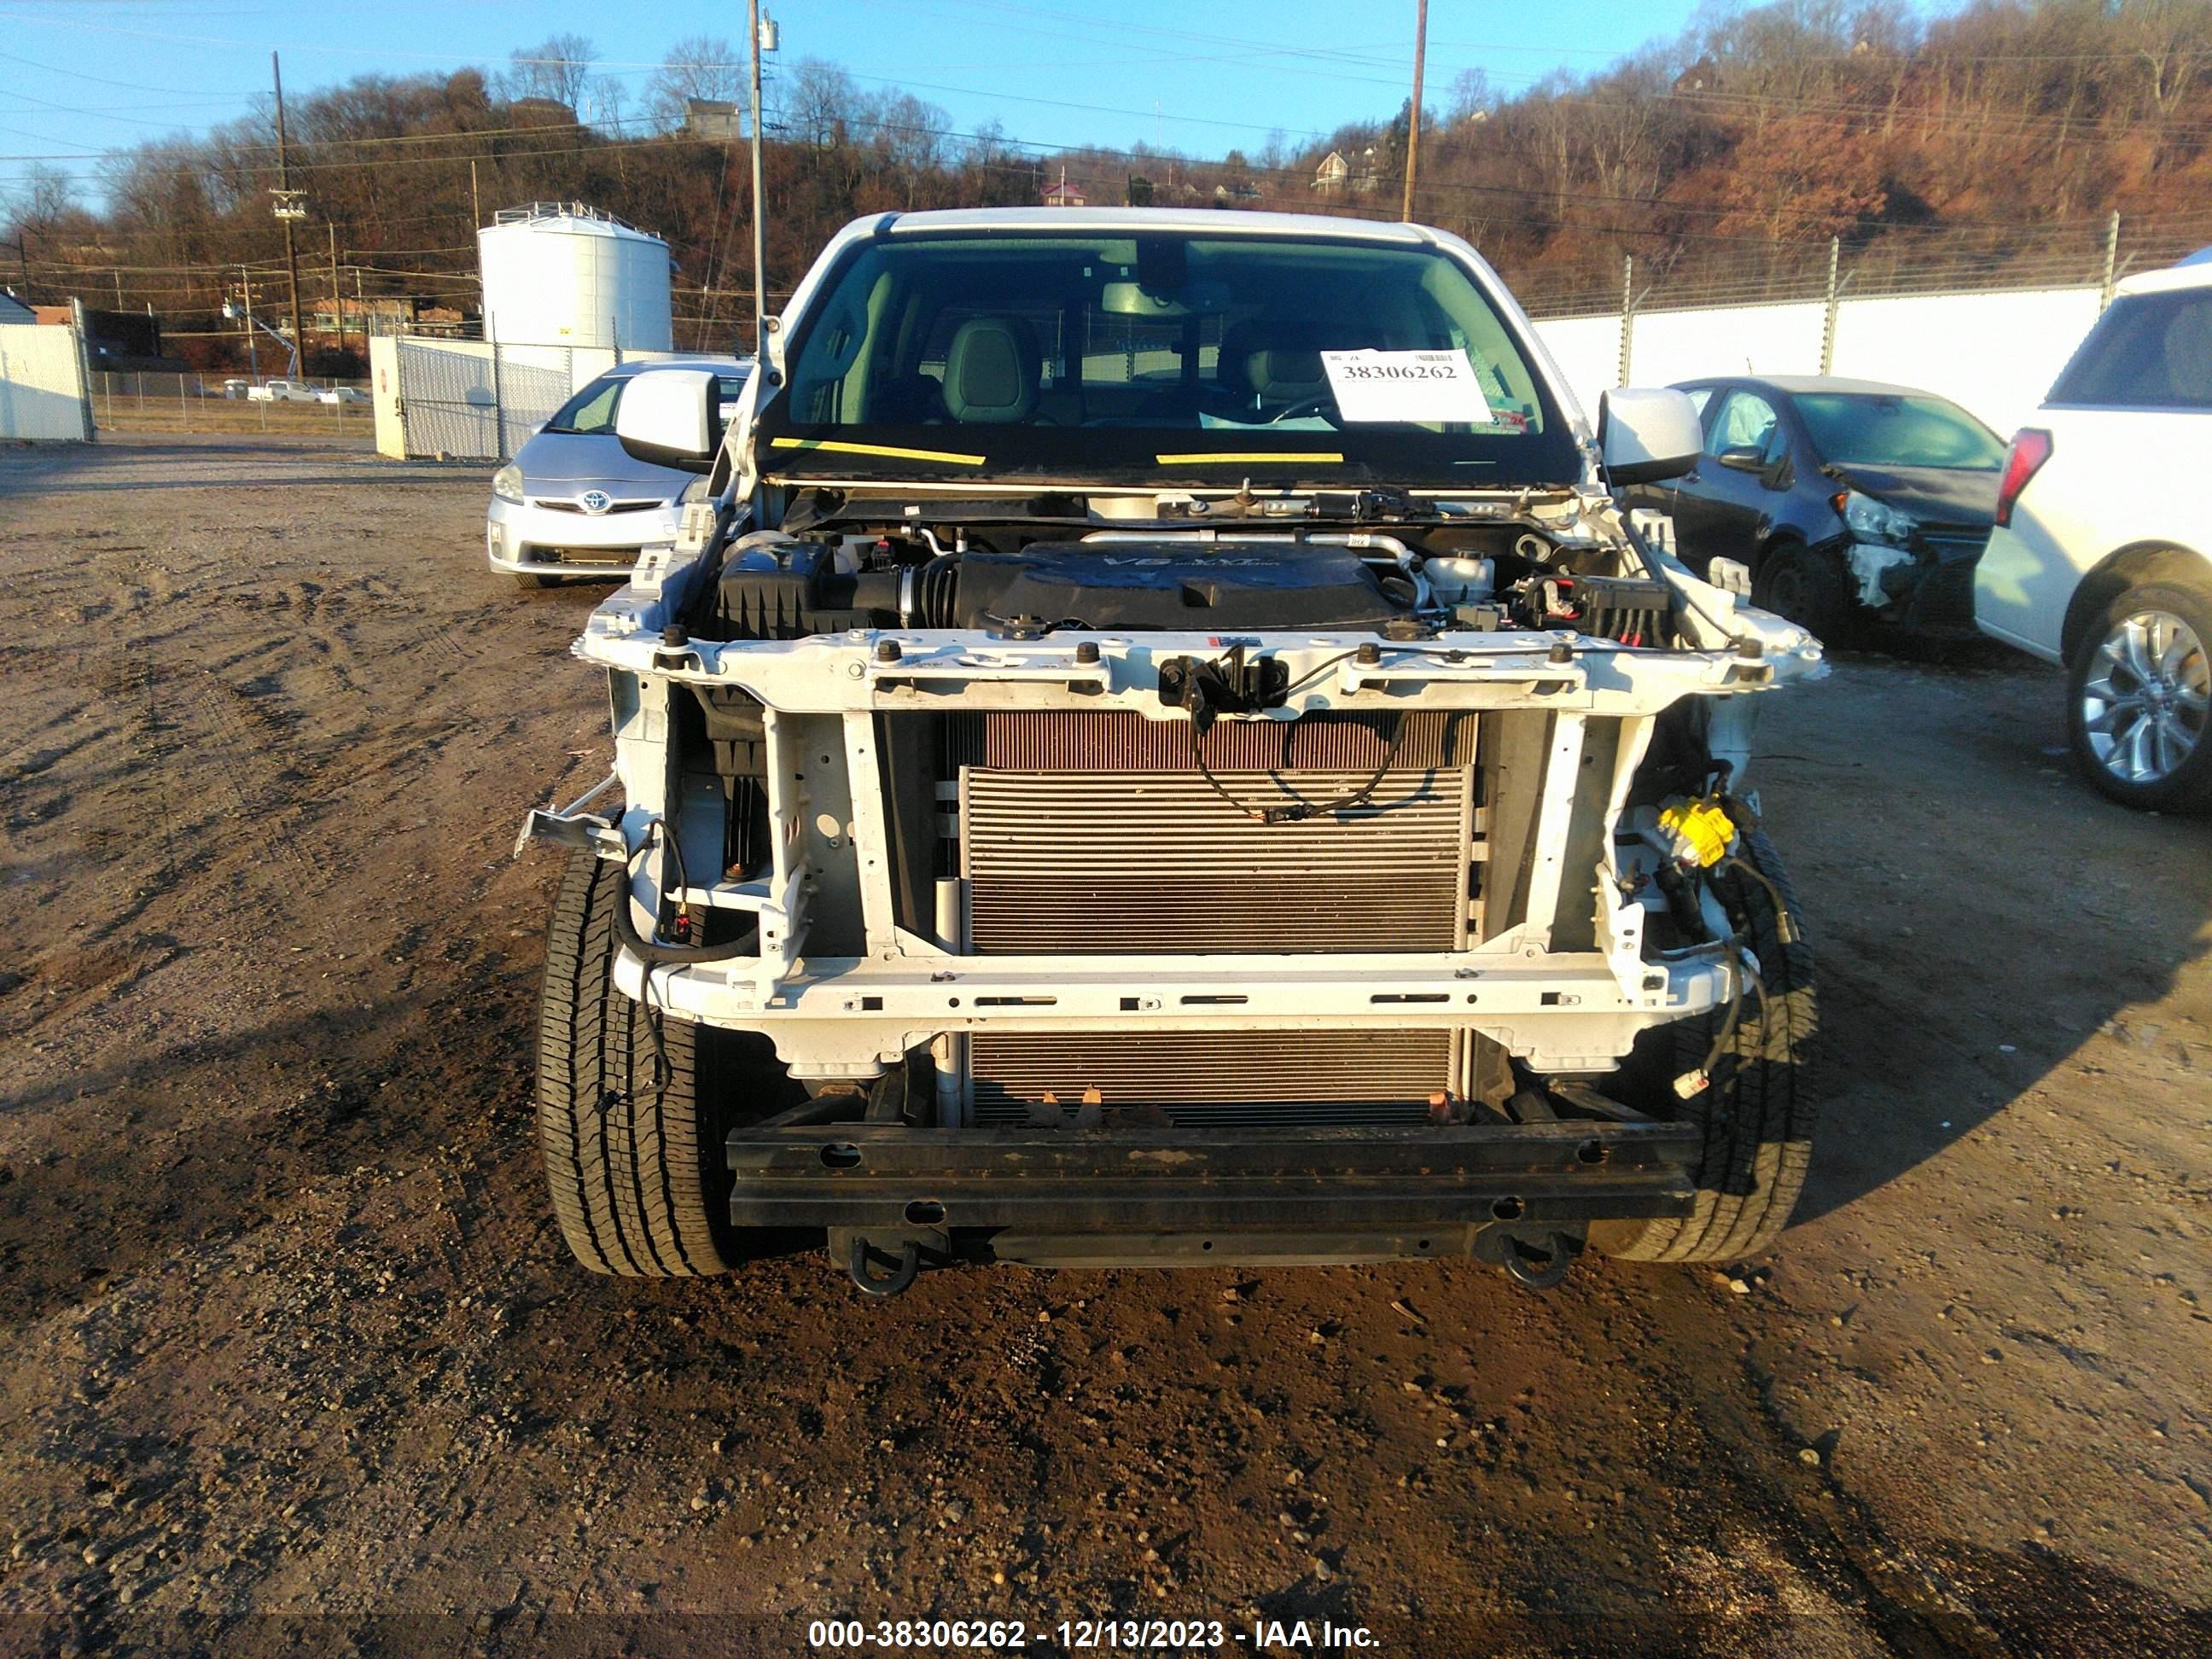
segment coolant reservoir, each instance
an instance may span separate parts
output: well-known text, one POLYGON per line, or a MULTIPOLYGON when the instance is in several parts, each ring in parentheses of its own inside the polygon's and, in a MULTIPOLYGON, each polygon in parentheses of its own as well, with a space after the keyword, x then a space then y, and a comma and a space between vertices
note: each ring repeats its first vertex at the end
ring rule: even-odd
POLYGON ((1490 557, 1434 556, 1425 559, 1420 571, 1430 585, 1433 603, 1440 606, 1487 603, 1493 595, 1495 586, 1495 565, 1490 557))

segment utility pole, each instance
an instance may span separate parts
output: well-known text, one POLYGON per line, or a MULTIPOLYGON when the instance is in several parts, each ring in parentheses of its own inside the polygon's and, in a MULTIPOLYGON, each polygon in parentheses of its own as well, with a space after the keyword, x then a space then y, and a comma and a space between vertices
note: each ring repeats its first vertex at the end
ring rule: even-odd
POLYGON ((258 382, 258 343, 255 334, 255 325, 252 314, 252 301, 250 276, 246 266, 241 264, 240 268, 245 330, 249 344, 249 377, 255 383, 258 382))
POLYGON ((483 222, 478 191, 477 169, 476 161, 471 159, 469 164, 473 225, 472 229, 483 228, 483 222))
POLYGON ((1425 64, 1427 0, 1418 0, 1417 29, 1409 118, 1401 218, 1408 222, 1413 220, 1425 64))
POLYGON ((293 349, 296 362, 304 352, 304 334, 301 323, 297 260, 292 222, 304 215, 289 185, 289 161, 279 57, 272 51, 272 76, 274 83, 279 179, 276 212, 283 225, 289 278, 293 349))
POLYGON ((330 240, 330 289, 334 325, 336 329, 337 350, 342 354, 346 350, 346 336, 339 287, 339 271, 334 222, 327 226, 330 240))
POLYGON ((762 60, 763 50, 775 50, 774 23, 763 18, 759 0, 748 0, 751 43, 750 68, 750 105, 752 125, 751 179, 754 279, 755 354, 765 368, 765 267, 764 141, 762 109, 762 60))

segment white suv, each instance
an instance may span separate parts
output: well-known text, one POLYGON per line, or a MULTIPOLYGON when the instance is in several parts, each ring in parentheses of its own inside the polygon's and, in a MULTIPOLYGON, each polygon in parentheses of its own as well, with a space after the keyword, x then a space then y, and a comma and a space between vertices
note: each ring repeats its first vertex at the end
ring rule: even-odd
POLYGON ((2212 700, 2212 505, 2188 485, 2212 441, 2212 249, 2174 267, 2130 278, 2059 376, 2033 426, 2014 435, 2002 480, 1993 536, 1976 570, 1975 616, 1984 633, 2067 667, 2069 731, 2075 754, 2091 783, 2115 800, 2143 809, 2212 809, 2212 737, 2208 737, 2208 700, 2212 700))

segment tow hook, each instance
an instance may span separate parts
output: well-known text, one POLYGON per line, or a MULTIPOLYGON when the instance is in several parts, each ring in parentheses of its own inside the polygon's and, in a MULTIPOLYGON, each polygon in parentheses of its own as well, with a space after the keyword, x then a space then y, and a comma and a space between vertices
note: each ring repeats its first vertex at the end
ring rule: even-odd
POLYGON ((1504 1238, 1501 1266, 1509 1279, 1525 1289, 1544 1291, 1562 1283, 1579 1251, 1579 1243, 1555 1231, 1532 1235, 1509 1235, 1504 1238))
POLYGON ((876 1277, 871 1265, 871 1248, 866 1237, 855 1236, 852 1240, 847 1263, 848 1273, 857 1289, 866 1295, 878 1298, 890 1298, 910 1288, 920 1270, 920 1249, 917 1242, 909 1238, 900 1244, 896 1269, 887 1277, 876 1277))

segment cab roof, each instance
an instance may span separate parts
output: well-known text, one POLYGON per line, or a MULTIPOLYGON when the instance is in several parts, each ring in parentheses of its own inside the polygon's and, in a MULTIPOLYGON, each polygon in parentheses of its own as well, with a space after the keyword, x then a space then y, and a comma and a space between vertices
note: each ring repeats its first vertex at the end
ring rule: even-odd
POLYGON ((1134 234, 1164 231, 1213 236, 1287 236, 1405 246, 1435 245, 1438 234, 1425 226, 1328 216, 1200 209, 1027 207, 928 210, 883 216, 876 228, 889 234, 936 234, 993 231, 1036 234, 1055 232, 1134 234))

